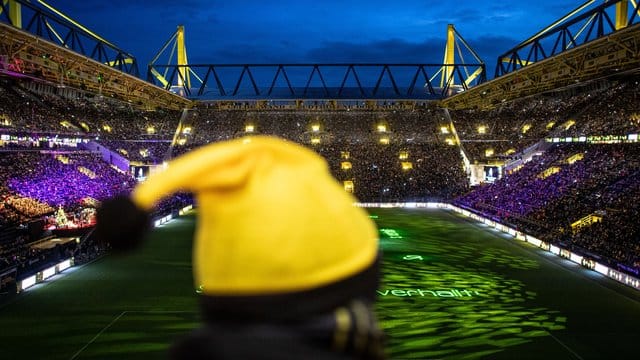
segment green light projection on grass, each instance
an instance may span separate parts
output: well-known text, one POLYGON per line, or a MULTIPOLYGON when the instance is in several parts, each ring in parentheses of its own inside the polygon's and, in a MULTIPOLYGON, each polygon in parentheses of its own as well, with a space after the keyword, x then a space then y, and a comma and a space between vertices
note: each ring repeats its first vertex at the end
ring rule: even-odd
POLYGON ((422 297, 443 297, 447 298, 456 297, 466 297, 481 296, 480 292, 474 290, 462 289, 463 290, 455 289, 437 290, 415 289, 398 289, 388 290, 389 289, 382 291, 377 289, 377 295, 382 297, 391 296, 403 297, 407 296, 422 297))
POLYGON ((421 255, 406 255, 401 258, 404 260, 410 261, 417 260, 419 261, 424 260, 424 257, 421 255))
POLYGON ((384 231, 392 227, 403 229, 404 240, 389 236, 380 238, 380 247, 383 253, 383 280, 378 292, 376 308, 382 326, 389 338, 387 345, 389 358, 417 358, 476 359, 485 358, 509 348, 530 342, 535 338, 551 336, 547 332, 564 329, 566 318, 559 312, 536 305, 537 294, 526 287, 524 283, 512 277, 510 273, 523 270, 534 271, 539 265, 536 261, 519 258, 501 249, 487 248, 481 241, 454 241, 460 237, 475 236, 476 229, 463 227, 445 218, 429 218, 428 222, 401 212, 399 216, 385 216, 385 221, 377 220, 382 234, 389 235, 384 231))
POLYGON ((403 237, 396 231, 398 230, 392 229, 385 228, 378 230, 387 237, 391 239, 400 239, 403 237))

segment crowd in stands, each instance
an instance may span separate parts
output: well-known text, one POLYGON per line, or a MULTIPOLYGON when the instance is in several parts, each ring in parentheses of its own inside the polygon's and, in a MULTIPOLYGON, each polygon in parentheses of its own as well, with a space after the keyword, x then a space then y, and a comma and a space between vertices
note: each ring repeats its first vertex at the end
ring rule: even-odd
POLYGON ((640 132, 640 88, 637 76, 625 81, 614 81, 603 83, 580 92, 568 91, 546 94, 505 103, 492 109, 484 110, 474 109, 450 111, 451 117, 464 149, 468 156, 473 161, 507 157, 533 144, 546 137, 573 137, 593 135, 623 135, 640 132))
POLYGON ((427 144, 357 144, 333 143, 335 144, 310 146, 326 159, 334 177, 343 183, 349 182, 357 199, 363 202, 442 201, 446 201, 468 191, 468 180, 464 171, 461 156, 457 147, 437 143, 427 144))
POLYGON ((131 162, 138 162, 146 164, 160 164, 167 157, 171 144, 171 140, 100 140, 99 143, 111 150, 121 155, 131 162))
MULTIPOLYGON (((515 173, 507 176, 495 184, 483 186, 456 200, 459 204, 488 214, 548 241, 555 241, 582 251, 607 257, 635 269, 640 273, 640 229, 632 219, 639 214, 633 199, 639 196, 638 188, 639 152, 637 144, 618 145, 579 145, 554 147, 515 173), (602 221, 573 230, 571 224, 585 216, 596 213, 603 214, 602 221), (573 153, 584 152, 584 159, 570 165, 565 162, 573 153), (561 171, 543 179, 543 172, 556 165, 561 171)), ((471 161, 510 159, 524 149, 547 137, 565 138, 620 136, 626 139, 627 135, 640 133, 640 80, 637 74, 626 78, 600 81, 580 89, 573 89, 535 96, 499 105, 489 110, 476 109, 451 111, 451 117, 461 141, 461 146, 471 161)))
POLYGON ((316 111, 311 113, 304 111, 227 111, 202 107, 191 110, 184 125, 189 127, 190 133, 182 137, 189 140, 186 145, 174 147, 174 156, 211 142, 221 141, 256 134, 275 135, 304 145, 314 150, 327 159, 333 175, 354 193, 360 201, 405 201, 409 199, 418 201, 450 199, 466 191, 468 187, 459 148, 445 143, 438 135, 439 124, 446 123, 445 114, 442 110, 430 109, 413 110, 405 112, 385 111, 316 111))
POLYGON ((131 104, 93 94, 71 99, 51 94, 36 94, 27 87, 11 79, 0 78, 0 113, 0 131, 25 134, 44 133, 87 135, 97 136, 101 138, 122 140, 127 139, 171 139, 180 120, 181 112, 161 109, 146 111, 134 108, 131 104))
POLYGON ((47 112, 47 105, 42 101, 43 97, 35 95, 23 89, 12 81, 5 78, 0 78, 0 97, 2 100, 0 103, 0 130, 7 129, 19 129, 23 131, 54 132, 64 132, 65 130, 60 123, 62 116, 53 109, 47 112))
POLYGON ((351 143, 366 143, 373 134, 379 134, 378 126, 384 126, 388 136, 395 142, 428 143, 436 141, 435 135, 439 123, 446 122, 444 112, 440 109, 426 109, 407 111, 317 111, 313 112, 301 111, 225 111, 207 107, 199 107, 192 110, 192 115, 188 117, 189 122, 185 124, 192 127, 193 135, 189 141, 191 143, 200 144, 231 139, 247 134, 246 126, 253 126, 250 133, 272 135, 276 135, 295 142, 306 143, 314 136, 325 136, 324 140, 351 143), (318 127, 317 131, 312 130, 314 125, 318 127))
POLYGON ((110 249, 108 244, 97 241, 95 237, 87 236, 74 250, 72 254, 74 258, 74 264, 79 265, 84 264, 93 260, 99 257, 108 253, 110 249))
POLYGON ((28 218, 34 218, 49 214, 53 212, 54 208, 48 204, 40 202, 38 200, 28 197, 24 197, 12 195, 6 195, 3 200, 7 206, 14 209, 25 217, 28 218))
POLYGON ((170 213, 176 214, 181 209, 189 205, 194 205, 194 199, 192 193, 178 192, 168 197, 162 199, 159 203, 155 205, 154 210, 151 216, 152 218, 158 216, 164 215, 170 213))
POLYGON ((340 100, 340 101, 328 99, 322 100, 316 99, 258 100, 230 101, 225 101, 204 103, 203 107, 213 110, 236 111, 254 111, 258 110, 291 111, 318 112, 329 111, 402 111, 404 112, 416 110, 433 109, 436 107, 432 101, 428 100, 411 100, 407 101, 399 100, 340 100))
MULTIPOLYGON (((85 219, 85 214, 91 213, 101 200, 122 193, 129 193, 136 183, 131 176, 120 172, 102 161, 100 154, 85 152, 71 152, 9 151, 0 153, 0 232, 12 229, 14 236, 0 236, 0 273, 14 267, 19 275, 30 273, 45 266, 50 266, 63 258, 75 257, 77 263, 86 262, 108 251, 104 244, 94 243, 90 238, 78 245, 74 242, 49 249, 34 247, 29 228, 33 226, 47 227, 40 232, 46 233, 51 221, 61 230, 71 222, 80 227, 84 224, 92 223, 90 219, 85 219), (63 224, 57 218, 61 215, 63 224), (38 223, 35 219, 42 219, 38 223)), ((190 194, 177 194, 176 196, 165 199, 157 206, 153 216, 165 215, 193 203, 190 194)))
POLYGON ((21 171, 13 171, 7 176, 5 184, 12 191, 23 198, 30 198, 51 206, 73 207, 86 198, 101 200, 122 193, 127 193, 134 186, 134 181, 131 177, 116 170, 101 160, 98 154, 82 152, 64 153, 13 152, 9 153, 0 153, 0 160, 12 168, 19 167, 21 171))
MULTIPOLYGON (((153 111, 136 110, 128 103, 91 95, 71 99, 50 93, 38 94, 12 79, 0 78, 0 134, 4 135, 0 141, 0 257, 0 271, 13 267, 24 274, 63 256, 74 256, 77 262, 88 261, 106 251, 103 244, 83 243, 76 247, 74 241, 64 248, 42 249, 34 247, 29 228, 34 224, 49 227, 51 222, 61 228, 59 214, 71 223, 84 221, 101 200, 117 194, 130 192, 135 183, 131 176, 118 171, 102 160, 100 154, 85 151, 81 144, 63 144, 56 136, 73 139, 95 139, 135 162, 158 163, 165 157, 182 112, 158 109, 153 111)), ((172 211, 191 202, 189 194, 166 199, 157 207, 156 214, 172 211)))
POLYGON ((555 242, 604 255, 631 266, 640 266, 640 253, 637 223, 631 220, 640 211, 640 206, 636 200, 640 195, 640 147, 636 144, 564 144, 554 146, 528 163, 519 170, 502 178, 493 184, 483 186, 455 200, 458 204, 481 211, 546 241, 555 242), (579 228, 571 225, 592 214, 600 215, 603 222, 579 228))
POLYGON ((60 244, 53 247, 44 247, 30 246, 26 236, 20 236, 12 243, 5 243, 0 246, 0 265, 0 269, 5 269, 12 266, 18 267, 18 271, 22 271, 37 268, 43 264, 52 265, 64 259, 72 257, 77 247, 76 241, 70 241, 64 244, 60 244))
POLYGON ((596 135, 625 135, 640 132, 640 79, 633 78, 628 81, 622 82, 607 89, 607 91, 596 94, 587 94, 589 101, 573 119, 576 123, 559 133, 560 137, 569 136, 596 135))
POLYGON ((0 193, 3 195, 0 195, 0 230, 9 225, 14 225, 19 223, 28 219, 20 215, 20 213, 9 205, 6 199, 9 195, 8 189, 0 187, 0 193))
MULTIPOLYGON (((338 181, 362 202, 429 201, 454 201, 460 205, 485 213, 542 239, 610 258, 622 263, 640 268, 640 243, 637 223, 640 207, 633 199, 640 197, 640 153, 637 144, 593 145, 555 145, 517 171, 490 185, 483 185, 470 192, 460 150, 464 150, 472 163, 492 159, 506 159, 546 137, 637 133, 640 128, 640 89, 635 78, 578 91, 570 91, 536 96, 502 104, 490 110, 475 109, 448 111, 430 106, 403 108, 400 103, 374 109, 364 106, 338 108, 331 102, 300 107, 277 106, 231 107, 200 105, 185 112, 160 110, 142 111, 128 104, 96 96, 69 99, 53 95, 38 95, 20 84, 0 78, 0 110, 0 130, 12 133, 38 132, 97 137, 100 144, 134 162, 159 164, 169 155, 174 157, 209 143, 258 134, 275 135, 307 146, 327 159, 330 170, 338 181), (602 221, 576 229, 570 225, 589 214, 600 214, 602 221), (452 139, 454 127, 461 147, 446 143, 452 139), (175 144, 171 145, 182 117, 182 123, 175 144)), ((115 194, 129 192, 135 183, 131 176, 120 172, 103 162, 98 154, 63 147, 49 153, 28 142, 6 144, 0 151, 0 228, 53 214, 60 205, 72 216, 86 206, 86 199, 98 201, 115 194)), ((194 201, 189 194, 179 194, 160 203, 157 208, 158 213, 182 207, 194 201)), ((21 252, 0 257, 0 263, 30 255, 22 238, 14 244, 21 252)), ((84 255, 106 251, 95 243, 81 249, 84 255)))

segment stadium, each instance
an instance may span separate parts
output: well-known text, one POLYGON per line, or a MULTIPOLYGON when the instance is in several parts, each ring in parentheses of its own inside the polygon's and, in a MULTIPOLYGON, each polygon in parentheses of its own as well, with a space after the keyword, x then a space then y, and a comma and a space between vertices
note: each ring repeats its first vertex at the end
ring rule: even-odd
POLYGON ((109 246, 95 239, 96 212, 103 201, 130 191, 176 158, 215 143, 263 135, 276 136, 306 147, 325 158, 332 176, 377 226, 383 273, 374 309, 386 337, 385 354, 391 359, 585 359, 636 357, 640 323, 640 152, 640 3, 633 0, 586 1, 552 24, 497 57, 494 74, 452 24, 447 28, 443 63, 351 63, 189 64, 185 42, 185 27, 179 26, 141 75, 136 58, 44 1, 0 0, 0 354, 6 359, 164 359, 172 342, 202 325, 192 270, 192 252, 198 205, 192 193, 180 192, 162 200, 152 212, 152 229, 141 251, 115 256, 109 246))

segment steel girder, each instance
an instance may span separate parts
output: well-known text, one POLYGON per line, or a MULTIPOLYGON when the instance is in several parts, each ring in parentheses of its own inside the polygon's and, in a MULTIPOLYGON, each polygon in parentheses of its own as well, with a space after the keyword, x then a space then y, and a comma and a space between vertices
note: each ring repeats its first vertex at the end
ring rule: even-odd
POLYGON ((608 0, 603 3, 565 22, 526 41, 498 57, 495 74, 496 78, 508 74, 545 59, 555 56, 571 49, 593 41, 640 22, 640 0, 635 4, 635 8, 629 7, 631 11, 627 11, 627 0, 608 0), (625 14, 620 13, 620 9, 625 9, 625 14))
POLYGON ((486 108, 493 107, 501 103, 519 98, 565 87, 578 85, 589 81, 608 77, 627 72, 640 72, 640 22, 636 24, 584 44, 538 62, 526 66, 495 79, 479 85, 465 92, 453 96, 443 100, 442 105, 453 109, 466 108, 486 108))
POLYGON ((191 106, 191 101, 117 69, 79 54, 72 50, 44 40, 30 33, 23 31, 4 23, 0 22, 0 72, 15 77, 28 77, 35 81, 44 81, 56 86, 67 86, 121 99, 131 101, 140 106, 179 109, 191 106))
POLYGON ((40 6, 35 5, 36 2, 30 2, 26 0, 11 0, 21 7, 21 19, 13 19, 10 15, 9 7, 0 0, 0 21, 9 25, 23 30, 56 44, 131 75, 138 77, 140 76, 136 58, 130 54, 120 49, 106 40, 82 26, 42 1, 38 1, 40 6))
MULTIPOLYGON (((167 73, 165 87, 193 99, 211 100, 270 99, 440 99, 456 91, 465 90, 486 80, 483 64, 455 64, 451 65, 435 64, 210 64, 188 65, 152 65, 148 68, 148 81, 161 85, 154 74, 167 73), (460 83, 459 88, 449 86, 437 87, 432 83, 434 74, 444 66, 451 68, 450 77, 460 83), (190 73, 195 74, 202 80, 200 86, 190 88, 184 85, 180 87, 172 86, 178 79, 183 85, 187 83, 183 77, 183 68, 188 68, 190 73), (467 67, 482 67, 483 73, 470 85, 465 82, 466 76, 463 69, 467 67)), ((447 84, 455 82, 447 80, 447 84)))

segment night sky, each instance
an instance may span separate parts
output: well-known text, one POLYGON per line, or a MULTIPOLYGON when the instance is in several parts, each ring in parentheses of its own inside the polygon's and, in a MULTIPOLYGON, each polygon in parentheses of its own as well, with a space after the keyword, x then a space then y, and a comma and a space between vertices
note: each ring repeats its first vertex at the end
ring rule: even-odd
POLYGON ((455 1, 323 0, 271 1, 240 0, 236 1, 200 0, 169 1, 165 0, 143 1, 120 0, 100 1, 50 0, 49 3, 137 58, 142 70, 180 23, 185 25, 189 63, 323 63, 338 62, 441 63, 446 39, 446 25, 451 22, 487 64, 488 71, 492 73, 498 56, 529 37, 581 4, 583 0, 541 0, 526 2, 508 2, 503 0, 455 1))

